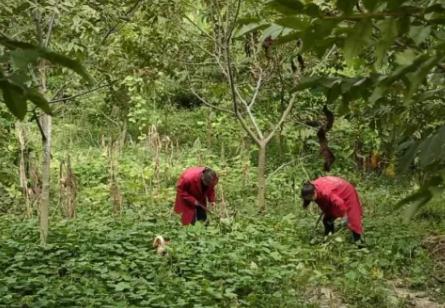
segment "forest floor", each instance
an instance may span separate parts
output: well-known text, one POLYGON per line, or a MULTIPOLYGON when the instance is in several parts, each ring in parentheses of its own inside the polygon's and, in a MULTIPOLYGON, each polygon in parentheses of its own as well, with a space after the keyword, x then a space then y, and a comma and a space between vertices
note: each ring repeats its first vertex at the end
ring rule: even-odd
POLYGON ((8 214, 0 216, 0 306, 35 307, 111 306, 120 307, 236 307, 240 306, 261 307, 445 307, 445 238, 445 221, 439 204, 431 204, 407 224, 400 222, 403 211, 372 201, 386 193, 380 187, 376 191, 362 192, 365 208, 365 230, 366 248, 359 249, 352 243, 350 233, 344 229, 327 238, 322 237, 322 225, 314 226, 318 216, 317 210, 305 211, 296 206, 271 207, 265 215, 258 215, 254 207, 238 209, 236 217, 224 217, 225 211, 217 211, 207 228, 200 224, 185 228, 180 226, 178 217, 171 212, 170 206, 127 207, 121 215, 113 215, 107 206, 89 206, 86 199, 79 205, 77 218, 73 220, 60 219, 55 212, 50 227, 49 245, 40 247, 36 218, 24 218, 18 215, 8 214), (158 233, 171 239, 167 256, 157 256, 151 242, 158 233))

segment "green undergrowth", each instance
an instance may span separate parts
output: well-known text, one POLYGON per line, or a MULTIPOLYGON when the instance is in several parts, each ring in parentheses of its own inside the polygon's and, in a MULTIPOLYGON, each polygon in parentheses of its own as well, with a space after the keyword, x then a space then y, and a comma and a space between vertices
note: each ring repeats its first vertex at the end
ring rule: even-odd
MULTIPOLYGON (((397 298, 389 283, 397 279, 405 281, 407 287, 428 291, 431 296, 443 301, 444 287, 431 278, 433 263, 420 243, 426 235, 445 229, 440 223, 431 224, 421 219, 412 224, 401 224, 398 213, 380 204, 367 213, 365 220, 366 248, 359 249, 351 243, 349 231, 342 230, 325 240, 321 235, 321 226, 313 228, 318 215, 293 206, 273 207, 264 215, 255 214, 254 210, 241 209, 235 218, 219 219, 213 215, 209 228, 199 225, 183 228, 169 206, 156 206, 139 209, 127 208, 121 216, 114 216, 105 208, 100 215, 87 207, 81 208, 75 220, 54 219, 50 227, 49 244, 45 247, 38 246, 37 220, 8 215, 0 217, 0 306, 61 307, 115 306, 120 307, 204 307, 219 306, 284 307, 319 306, 317 300, 310 299, 315 289, 328 288, 343 302, 352 307, 404 307, 403 299, 397 298), (167 256, 157 256, 152 247, 152 242, 157 233, 171 239, 167 256)), ((365 204, 378 197, 378 192, 364 196, 365 204)))

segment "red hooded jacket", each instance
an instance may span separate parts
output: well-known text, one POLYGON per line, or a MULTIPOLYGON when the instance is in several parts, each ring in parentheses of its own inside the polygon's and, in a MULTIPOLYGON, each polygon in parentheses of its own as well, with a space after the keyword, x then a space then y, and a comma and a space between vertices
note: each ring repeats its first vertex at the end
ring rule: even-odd
POLYGON ((337 218, 346 216, 348 221, 348 228, 356 233, 361 234, 363 233, 362 222, 362 209, 358 194, 353 185, 341 178, 333 176, 323 176, 325 177, 320 177, 311 182, 315 187, 317 196, 315 201, 319 206, 325 215, 325 219, 332 218, 337 218))
POLYGON ((214 183, 205 190, 202 189, 201 176, 205 168, 203 167, 192 167, 185 170, 180 177, 177 183, 177 191, 174 211, 183 215, 181 221, 183 225, 191 224, 194 220, 196 213, 196 202, 206 207, 207 203, 207 198, 209 202, 215 202, 215 192, 214 188, 218 181, 218 178, 215 179, 214 183))

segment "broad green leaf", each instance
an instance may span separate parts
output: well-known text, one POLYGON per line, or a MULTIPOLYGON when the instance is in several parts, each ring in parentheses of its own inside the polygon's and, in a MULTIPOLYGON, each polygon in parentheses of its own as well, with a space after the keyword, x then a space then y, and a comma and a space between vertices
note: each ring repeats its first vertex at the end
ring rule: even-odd
MULTIPOLYGON (((34 53, 38 53, 39 57, 45 58, 52 63, 61 65, 70 69, 77 73, 90 83, 94 83, 92 77, 88 74, 83 66, 77 61, 73 60, 66 56, 51 51, 45 48, 40 47, 24 42, 13 40, 6 37, 0 34, 0 44, 12 50, 20 49, 24 50, 29 51, 27 58, 34 53)), ((23 63, 23 59, 19 62, 23 63)))
POLYGON ((303 9, 304 9, 304 5, 301 1, 297 0, 272 0, 267 3, 267 5, 276 10, 286 15, 298 14, 302 13, 303 9))
POLYGON ((402 156, 398 159, 398 171, 399 173, 403 173, 407 172, 410 166, 415 158, 417 152, 418 146, 418 144, 413 140, 411 140, 401 145, 399 151, 403 151, 404 152, 402 156))
POLYGON ((131 287, 129 283, 127 282, 119 282, 119 283, 115 285, 115 291, 121 292, 122 291, 126 289, 130 289, 131 287))
POLYGON ((95 82, 93 80, 92 78, 87 72, 83 66, 77 61, 70 59, 70 58, 60 54, 46 50, 41 50, 41 56, 54 64, 58 64, 68 68, 79 74, 81 76, 87 81, 91 84, 95 82))
POLYGON ((261 39, 260 37, 260 42, 264 41, 266 38, 270 36, 273 39, 277 38, 284 29, 283 27, 275 24, 273 24, 266 28, 262 34, 261 39))
POLYGON ((430 191, 426 189, 421 189, 416 192, 401 200, 396 204, 396 207, 400 207, 400 206, 408 204, 414 202, 419 201, 423 202, 423 200, 428 199, 428 200, 431 199, 432 195, 430 191))
POLYGON ((306 30, 310 25, 310 20, 307 18, 303 16, 286 16, 288 17, 281 18, 275 21, 276 24, 286 27, 291 28, 302 31, 306 30))
POLYGON ((366 48, 372 33, 372 24, 370 20, 366 19, 359 22, 355 27, 351 29, 351 33, 347 38, 345 42, 344 49, 345 59, 349 65, 351 65, 355 57, 359 55, 364 48, 366 48))
POLYGON ((379 100, 383 97, 384 97, 386 90, 387 90, 385 86, 383 85, 378 85, 374 90, 371 95, 368 99, 369 102, 373 103, 373 104, 379 100))
POLYGON ((7 81, 3 80, 4 81, 0 81, 0 87, 3 93, 3 98, 6 105, 13 115, 22 120, 23 120, 26 114, 27 110, 26 98, 24 95, 22 88, 7 81))
POLYGON ((236 33, 234 37, 237 38, 241 37, 247 34, 248 33, 258 30, 261 30, 267 28, 267 25, 265 24, 251 23, 249 24, 243 25, 236 33))
POLYGON ((378 42, 376 48, 376 66, 381 67, 386 56, 387 49, 391 46, 398 34, 398 25, 396 20, 392 18, 388 18, 377 23, 377 27, 379 28, 381 34, 381 38, 378 42))
POLYGON ((319 6, 314 3, 309 3, 305 6, 304 11, 304 13, 309 16, 314 17, 321 17, 323 13, 319 6))
POLYGON ((366 9, 372 12, 377 7, 379 3, 379 0, 364 0, 362 1, 366 9))
POLYGON ((38 59, 39 55, 39 51, 36 49, 16 49, 12 51, 11 51, 10 55, 11 57, 11 61, 15 68, 19 69, 23 69, 27 67, 28 64, 33 63, 38 59))
POLYGON ((409 81, 409 90, 407 95, 406 96, 407 99, 410 99, 419 86, 424 80, 433 67, 434 67, 444 58, 441 56, 437 56, 435 57, 431 57, 422 63, 420 65, 417 69, 417 70, 407 75, 407 77, 409 81))
MULTIPOLYGON (((303 42, 303 50, 309 50, 314 51, 319 54, 324 53, 326 49, 331 47, 333 42, 329 38, 331 35, 333 30, 337 24, 337 21, 331 20, 315 19, 312 23, 306 30, 302 38, 303 42)), ((339 39, 333 38, 337 41, 339 39)))
POLYGON ((52 111, 50 107, 48 102, 42 94, 37 91, 33 89, 28 89, 26 92, 26 97, 31 101, 37 106, 42 109, 45 113, 50 114, 52 114, 52 111))
POLYGON ((416 54, 415 50, 408 48, 401 52, 395 54, 395 61, 398 65, 405 66, 411 65, 414 61, 417 55, 416 54))
POLYGON ((430 36, 431 32, 431 26, 411 26, 408 35, 415 43, 417 45, 419 45, 423 43, 430 36))
POLYGON ((299 32, 297 31, 290 31, 288 34, 284 35, 282 34, 274 40, 274 45, 278 45, 288 43, 294 41, 292 42, 296 42, 299 37, 301 36, 299 32))
POLYGON ((407 209, 404 214, 403 217, 404 222, 407 223, 414 215, 419 209, 431 200, 433 196, 431 192, 427 190, 424 191, 423 190, 420 194, 412 195, 416 198, 408 203, 412 203, 407 209))
POLYGON ((386 0, 387 4, 387 8, 390 10, 392 10, 399 9, 404 3, 408 1, 409 0, 386 0))
POLYGON ((442 126, 438 131, 428 138, 422 142, 419 146, 419 163, 420 167, 425 168, 434 163, 444 158, 445 130, 445 126, 442 126))
POLYGON ((352 14, 354 6, 358 3, 357 2, 356 0, 336 0, 337 8, 341 10, 345 15, 349 15, 352 14))

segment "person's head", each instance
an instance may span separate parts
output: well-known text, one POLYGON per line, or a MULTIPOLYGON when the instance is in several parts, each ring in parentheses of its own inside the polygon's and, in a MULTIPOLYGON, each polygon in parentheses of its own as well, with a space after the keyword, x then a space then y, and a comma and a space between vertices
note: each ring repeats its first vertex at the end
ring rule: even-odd
POLYGON ((312 183, 308 182, 307 182, 303 184, 301 191, 301 197, 303 200, 303 208, 307 208, 311 201, 314 201, 316 198, 316 192, 315 187, 312 183))
POLYGON ((203 185, 207 187, 210 186, 214 185, 217 183, 218 179, 217 175, 215 171, 211 169, 206 167, 203 172, 201 176, 201 180, 203 185))

